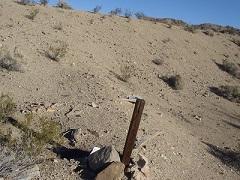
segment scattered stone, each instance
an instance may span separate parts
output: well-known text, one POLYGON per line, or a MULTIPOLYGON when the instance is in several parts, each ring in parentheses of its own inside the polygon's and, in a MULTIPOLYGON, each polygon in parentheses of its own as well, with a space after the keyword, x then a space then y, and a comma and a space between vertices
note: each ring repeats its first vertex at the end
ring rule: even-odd
POLYGON ((194 118, 199 121, 203 120, 202 119, 201 116, 195 115, 194 118))
POLYGON ((88 159, 88 163, 90 168, 95 171, 98 171, 106 167, 109 163, 114 162, 120 162, 120 158, 118 153, 113 146, 105 146, 99 150, 89 155, 88 159))
POLYGON ((125 165, 123 163, 119 162, 114 162, 112 163, 97 175, 96 180, 121 180, 121 179, 124 175, 124 171, 125 165))
POLYGON ((149 165, 148 165, 149 163, 147 159, 144 155, 140 154, 137 155, 139 155, 139 159, 136 164, 133 168, 133 179, 136 180, 150 180, 151 178, 149 165))
POLYGON ((73 146, 75 146, 75 144, 81 140, 81 130, 79 129, 70 129, 66 131, 63 133, 63 136, 67 138, 70 142, 69 144, 73 146))

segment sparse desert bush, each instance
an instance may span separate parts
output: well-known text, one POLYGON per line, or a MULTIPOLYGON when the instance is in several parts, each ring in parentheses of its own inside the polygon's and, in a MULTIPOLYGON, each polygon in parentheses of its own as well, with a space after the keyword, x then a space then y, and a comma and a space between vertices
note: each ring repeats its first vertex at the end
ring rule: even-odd
POLYGON ((30 13, 27 15, 25 17, 31 20, 35 20, 34 19, 37 15, 39 13, 39 9, 32 9, 30 13))
POLYGON ((157 65, 161 65, 165 62, 161 59, 155 59, 151 61, 153 62, 153 63, 157 65))
POLYGON ((17 71, 22 72, 22 70, 21 65, 17 63, 17 61, 10 53, 10 52, 3 48, 0 48, 0 69, 6 69, 8 71, 17 71))
POLYGON ((128 82, 128 81, 131 77, 133 74, 133 68, 129 65, 125 65, 127 64, 123 65, 120 67, 120 75, 115 76, 120 80, 124 82, 128 82))
POLYGON ((121 15, 122 11, 122 9, 121 8, 117 8, 115 9, 110 11, 110 15, 121 15))
POLYGON ((102 7, 98 5, 93 9, 93 13, 97 13, 100 12, 100 11, 102 7))
POLYGON ((130 19, 131 18, 133 13, 128 9, 126 9, 124 15, 126 18, 130 19))
POLYGON ((7 95, 3 95, 3 93, 0 97, 0 122, 1 122, 5 121, 7 117, 12 116, 15 111, 15 103, 14 103, 12 98, 7 95))
POLYGON ((240 40, 236 39, 232 39, 231 41, 235 44, 240 47, 240 40))
POLYGON ((224 60, 221 66, 220 64, 219 67, 224 71, 225 71, 231 75, 235 77, 240 79, 240 69, 236 64, 229 62, 226 60, 224 60))
POLYGON ((219 87, 211 87, 210 90, 217 95, 225 98, 229 100, 230 101, 240 103, 240 86, 221 86, 219 87))
POLYGON ((61 58, 64 57, 67 51, 67 45, 68 47, 67 43, 66 43, 62 41, 58 40, 56 41, 51 45, 49 47, 47 51, 46 52, 46 56, 52 60, 57 61, 57 62, 60 61, 61 58))
POLYGON ((40 117, 38 120, 40 121, 40 131, 36 132, 29 128, 34 118, 32 114, 27 114, 25 122, 26 123, 22 124, 22 129, 24 132, 22 136, 22 143, 21 145, 23 149, 28 155, 33 156, 37 155, 42 152, 45 147, 48 143, 53 143, 53 141, 56 143, 61 143, 62 141, 61 131, 61 127, 59 123, 50 120, 44 117, 40 117))
POLYGON ((63 26, 61 22, 54 24, 53 28, 60 31, 63 30, 63 26))
POLYGON ((136 12, 135 15, 137 18, 138 19, 144 19, 145 15, 143 12, 136 12))
POLYGON ((40 2, 39 0, 40 4, 46 6, 48 4, 48 0, 40 0, 40 2))
POLYGON ((194 33, 196 32, 196 28, 194 26, 190 25, 186 25, 184 28, 184 30, 189 32, 194 33))
POLYGON ((33 0, 18 0, 16 1, 18 4, 25 5, 34 5, 35 3, 35 1, 33 0))
POLYGON ((184 85, 182 78, 180 75, 173 75, 171 76, 166 76, 160 77, 163 81, 167 83, 172 89, 177 90, 182 90, 184 85))
POLYGON ((64 9, 72 9, 72 7, 64 0, 59 0, 56 6, 56 7, 64 9))
POLYGON ((212 30, 207 30, 203 31, 203 33, 211 37, 215 36, 214 35, 214 31, 212 30))

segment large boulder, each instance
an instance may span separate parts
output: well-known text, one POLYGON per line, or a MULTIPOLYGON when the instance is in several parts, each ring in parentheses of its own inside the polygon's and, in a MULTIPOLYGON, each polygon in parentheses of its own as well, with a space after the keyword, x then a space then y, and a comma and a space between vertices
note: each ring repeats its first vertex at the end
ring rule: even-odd
POLYGON ((119 162, 114 162, 112 163, 97 175, 96 180, 121 180, 121 179, 124 175, 124 171, 125 165, 123 163, 119 162))

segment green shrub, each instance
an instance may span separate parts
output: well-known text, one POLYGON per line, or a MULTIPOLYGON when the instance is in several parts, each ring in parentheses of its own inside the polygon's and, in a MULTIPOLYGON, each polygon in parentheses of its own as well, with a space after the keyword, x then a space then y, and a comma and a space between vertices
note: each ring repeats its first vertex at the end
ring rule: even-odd
POLYGON ((24 124, 25 128, 22 138, 22 143, 21 145, 23 149, 28 155, 33 156, 34 156, 41 153, 46 146, 46 145, 50 143, 50 145, 53 141, 57 143, 62 143, 61 127, 59 123, 50 120, 46 118, 42 117, 39 118, 40 124, 40 132, 35 132, 31 129, 29 128, 31 124, 31 123, 34 119, 31 113, 26 117, 26 121, 24 124))

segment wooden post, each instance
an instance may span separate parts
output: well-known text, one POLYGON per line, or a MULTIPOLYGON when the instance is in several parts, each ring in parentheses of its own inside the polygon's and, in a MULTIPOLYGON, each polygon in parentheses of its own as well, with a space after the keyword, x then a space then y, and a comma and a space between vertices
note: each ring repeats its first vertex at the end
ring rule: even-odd
POLYGON ((137 133, 138 131, 141 118, 145 103, 146 102, 142 99, 137 99, 133 113, 127 136, 123 152, 122 163, 126 165, 124 166, 127 167, 129 166, 131 154, 135 144, 137 133))

